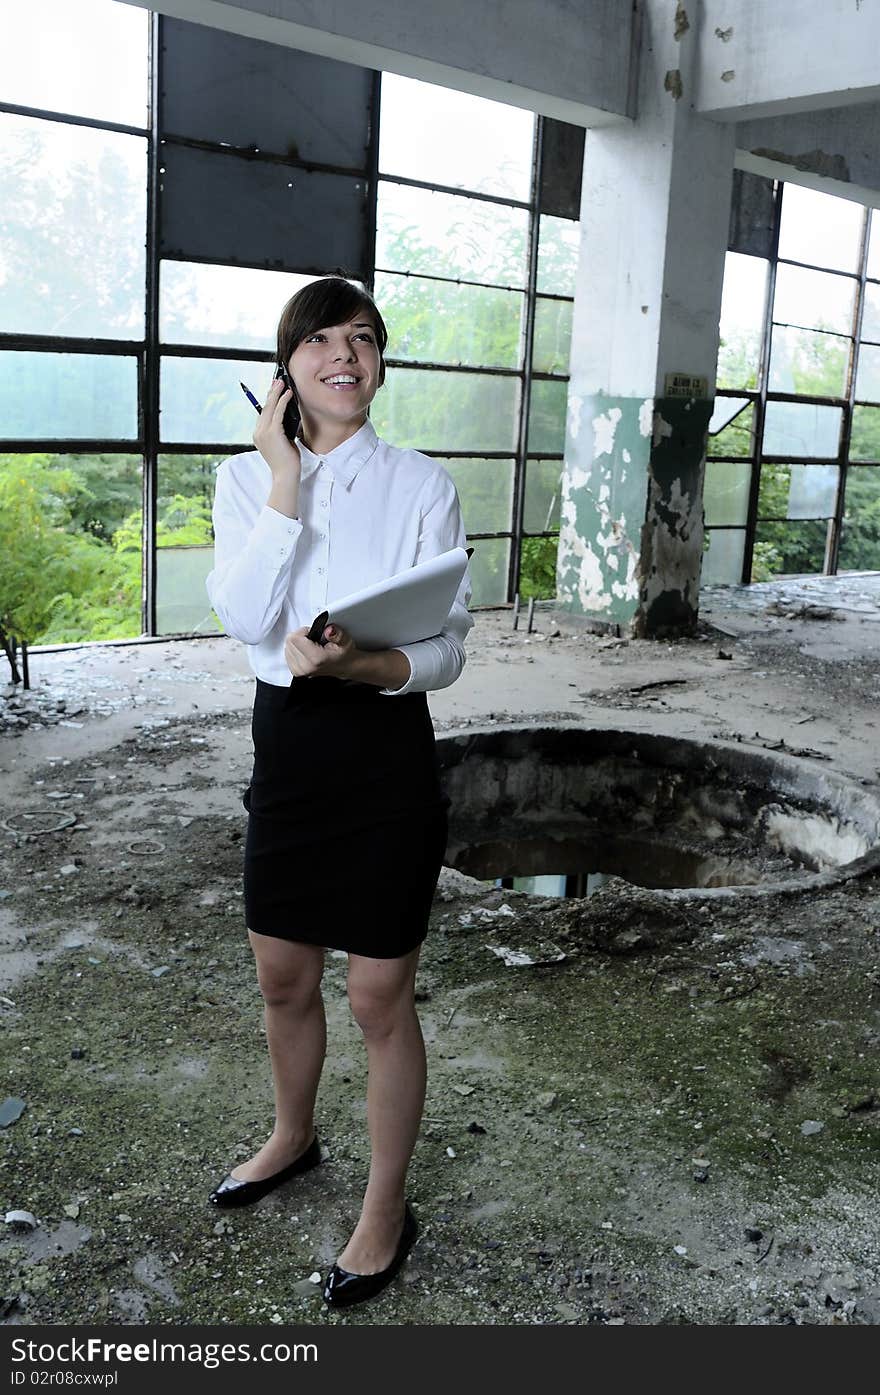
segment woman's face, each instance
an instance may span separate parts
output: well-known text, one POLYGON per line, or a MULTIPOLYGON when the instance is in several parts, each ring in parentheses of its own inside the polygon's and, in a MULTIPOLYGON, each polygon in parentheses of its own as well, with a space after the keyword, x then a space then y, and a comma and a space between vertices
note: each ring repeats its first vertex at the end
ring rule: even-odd
POLYGON ((301 414, 329 422, 342 423, 365 419, 367 410, 380 384, 381 361, 373 323, 366 312, 358 312, 352 321, 313 332, 298 345, 289 359, 288 370, 296 388, 301 414))

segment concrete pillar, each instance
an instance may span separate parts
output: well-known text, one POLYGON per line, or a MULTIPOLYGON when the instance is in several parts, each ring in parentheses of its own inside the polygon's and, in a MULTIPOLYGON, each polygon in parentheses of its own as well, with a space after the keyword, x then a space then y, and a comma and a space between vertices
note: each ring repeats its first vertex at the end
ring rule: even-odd
POLYGON ((735 146, 735 131, 694 114, 692 90, 696 37, 683 4, 646 0, 640 59, 638 117, 627 126, 586 132, 579 273, 575 301, 557 581, 559 611, 618 626, 632 634, 650 636, 688 632, 696 621, 703 537, 702 482, 707 428, 714 395, 719 319, 735 146))

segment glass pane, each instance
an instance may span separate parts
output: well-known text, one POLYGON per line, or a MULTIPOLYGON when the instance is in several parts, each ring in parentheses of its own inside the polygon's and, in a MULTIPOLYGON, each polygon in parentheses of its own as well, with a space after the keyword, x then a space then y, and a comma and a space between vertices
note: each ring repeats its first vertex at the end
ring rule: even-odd
POLYGON ((376 265, 386 270, 411 271, 524 287, 527 277, 526 253, 528 218, 526 210, 505 207, 441 193, 383 182, 379 184, 376 265))
POLYGON ((396 368, 388 370, 385 386, 378 394, 371 408, 371 417, 378 433, 396 446, 416 448, 434 453, 445 450, 486 451, 511 451, 516 440, 518 379, 514 377, 396 368))
POLYGON ((537 599, 553 599, 556 595, 556 570, 558 547, 558 537, 550 538, 523 538, 521 545, 521 566, 519 586, 520 599, 527 600, 533 597, 537 599))
POLYGON ((745 530, 737 529, 723 530, 707 530, 705 537, 708 545, 703 553, 701 577, 701 585, 724 584, 741 584, 745 541, 745 530))
POLYGON ((839 449, 839 436, 842 412, 839 408, 808 403, 768 401, 766 410, 763 449, 765 454, 801 457, 836 457, 839 449))
POLYGON ((561 489, 563 462, 559 460, 528 460, 526 467, 526 480, 523 528, 525 532, 543 532, 560 527, 561 489))
POLYGON ((375 294, 389 333, 388 358, 493 367, 517 367, 525 298, 522 292, 478 287, 378 273, 376 277, 375 294))
POLYGON ((528 434, 528 449, 530 453, 563 453, 564 448, 567 406, 568 382, 560 382, 539 380, 532 382, 528 434))
POLYGON ((459 495, 466 533, 501 532, 510 528, 512 520, 514 461, 477 459, 445 459, 435 456, 444 466, 454 481, 459 495))
POLYGON ((541 215, 539 222, 539 238, 536 290, 556 295, 574 295, 580 245, 580 222, 549 215, 541 215))
POLYGON ((741 406, 743 399, 717 397, 709 427, 710 432, 707 447, 709 456, 744 456, 751 455, 754 420, 754 405, 741 406), (718 426, 713 434, 713 427, 717 420, 718 426))
POLYGON ((315 277, 249 268, 188 263, 164 260, 160 269, 160 340, 168 344, 191 344, 274 351, 277 324, 284 305, 299 289, 313 281, 315 277))
POLYGON ((0 496, 5 537, 0 552, 0 582, 5 616, 19 620, 29 643, 55 643, 133 637, 141 633, 141 458, 132 456, 34 453, 0 456, 0 496))
MULTIPOLYGON (((866 282, 862 329, 862 340, 880 341, 880 287, 866 282)), ((880 226, 880 216, 877 220, 880 226)))
POLYGON ((258 400, 264 401, 273 376, 273 364, 252 361, 210 360, 164 356, 161 362, 160 377, 160 435, 163 442, 232 442, 251 443, 257 414, 243 393, 239 383, 243 381, 258 400))
POLYGON ((880 216, 876 210, 872 210, 872 222, 867 265, 867 276, 880 280, 880 216))
POLYGON ((856 394, 857 398, 876 402, 880 402, 880 347, 862 344, 859 349, 859 354, 856 387, 856 394))
POLYGON ((768 580, 781 575, 814 575, 823 573, 829 523, 822 521, 796 523, 758 523, 756 530, 751 581, 768 580))
POLYGON ((507 600, 510 539, 478 539, 473 542, 474 552, 469 568, 473 587, 471 607, 504 604, 507 600))
POLYGON ((216 633, 223 629, 210 609, 204 582, 213 564, 213 540, 211 512, 218 455, 163 454, 158 461, 157 534, 157 631, 161 634, 186 633, 216 633))
POLYGON ((0 92, 5 102, 144 127, 147 121, 148 74, 148 12, 108 0, 46 0, 35 6, 18 1, 3 6, 3 43, 0 49, 0 92))
POLYGON ((704 515, 706 526, 745 524, 747 516, 752 463, 709 461, 706 465, 703 494, 704 515))
POLYGON ((542 299, 536 299, 533 353, 533 371, 568 374, 573 316, 573 302, 542 299))
POLYGON ((853 333, 853 308, 857 282, 848 278, 779 263, 777 271, 773 315, 774 321, 810 328, 820 328, 848 334, 853 333))
POLYGON ((786 184, 783 191, 779 246, 779 256, 789 259, 851 272, 857 270, 862 227, 865 209, 852 201, 792 184, 786 184))
POLYGON ((764 462, 761 468, 759 495, 759 517, 763 519, 782 518, 793 519, 817 519, 830 517, 834 511, 838 486, 839 470, 837 466, 804 465, 785 465, 764 462))
POLYGON ((381 173, 528 201, 530 191, 535 116, 527 110, 386 72, 382 77, 379 165, 381 173))
POLYGON ((146 139, 0 113, 0 283, 0 330, 71 336, 141 339, 144 333, 146 194, 146 139))
POLYGON ((215 486, 215 471, 222 458, 220 454, 197 455, 183 454, 161 454, 158 459, 157 542, 159 546, 212 545, 211 510, 215 486))
POLYGON ((880 461, 880 407, 855 406, 853 411, 850 453, 850 460, 880 461))
POLYGON ((726 252, 719 332, 720 336, 716 380, 719 387, 738 389, 756 387, 760 365, 761 345, 768 263, 764 259, 737 253, 726 252))
POLYGON ((880 468, 854 468, 847 474, 845 504, 838 566, 838 570, 880 570, 880 468))
POLYGON ((9 351, 0 353, 0 439, 82 438, 120 440, 137 440, 137 361, 134 357, 38 353, 9 351))
POLYGON ((222 627, 211 609, 205 586, 206 579, 213 566, 214 556, 213 546, 182 546, 159 543, 157 549, 156 592, 156 610, 157 632, 161 635, 184 633, 218 633, 222 627))
POLYGON ((783 327, 773 325, 770 360, 769 384, 770 390, 811 395, 841 397, 845 391, 847 367, 852 342, 837 335, 783 327))

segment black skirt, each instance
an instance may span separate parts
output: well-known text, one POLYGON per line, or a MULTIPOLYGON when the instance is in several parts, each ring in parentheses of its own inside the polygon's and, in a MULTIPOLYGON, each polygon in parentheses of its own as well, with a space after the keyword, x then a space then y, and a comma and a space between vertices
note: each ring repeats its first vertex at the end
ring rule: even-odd
POLYGON ((287 689, 257 680, 253 717, 254 769, 243 803, 249 812, 245 857, 244 895, 247 927, 255 932, 378 958, 394 958, 412 951, 426 936, 430 910, 446 847, 448 802, 440 783, 433 729, 425 693, 385 696, 375 686, 329 677, 295 679, 287 689))

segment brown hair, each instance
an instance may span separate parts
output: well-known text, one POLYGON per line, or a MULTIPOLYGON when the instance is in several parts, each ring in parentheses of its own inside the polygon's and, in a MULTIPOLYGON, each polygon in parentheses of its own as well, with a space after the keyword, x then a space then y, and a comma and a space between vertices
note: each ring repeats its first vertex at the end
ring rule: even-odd
MULTIPOLYGON (((286 371, 291 355, 302 341, 318 330, 350 322, 361 312, 373 322, 380 361, 378 386, 385 381, 384 351, 387 344, 387 328, 371 295, 342 276, 331 275, 319 279, 302 288, 285 305, 279 321, 277 333, 277 362, 286 371)), ((293 399, 285 411, 284 428, 290 439, 294 439, 299 422, 298 404, 293 399)))

